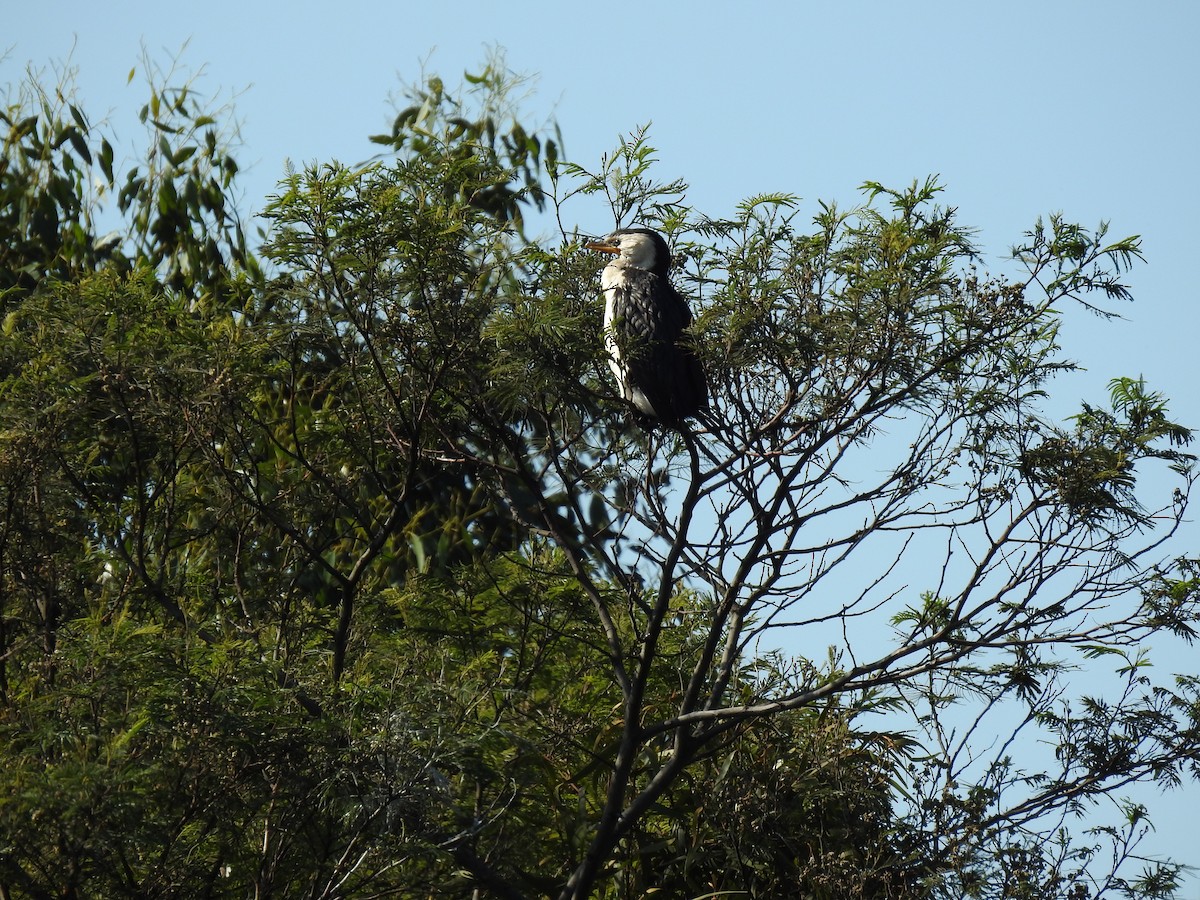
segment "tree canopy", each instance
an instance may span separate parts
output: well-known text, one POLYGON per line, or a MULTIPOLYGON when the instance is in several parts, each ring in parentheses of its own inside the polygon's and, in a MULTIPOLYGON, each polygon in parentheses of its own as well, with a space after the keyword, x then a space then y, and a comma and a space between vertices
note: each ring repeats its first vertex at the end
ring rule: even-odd
POLYGON ((1174 546, 1195 477, 1189 432, 1143 380, 1114 372, 1110 395, 1057 422, 1045 409, 1057 375, 1072 368, 1057 341, 1072 303, 1106 314, 1132 297, 1126 280, 1141 243, 1051 215, 1020 236, 1007 271, 982 271, 972 236, 933 178, 898 187, 869 182, 852 208, 763 193, 716 217, 688 206, 683 181, 662 181, 648 133, 636 130, 596 163, 567 158, 559 135, 526 128, 505 98, 506 72, 491 65, 456 90, 428 80, 362 164, 318 163, 287 173, 265 207, 261 242, 250 245, 232 195, 238 169, 226 122, 190 84, 150 77, 145 154, 120 173, 111 141, 76 104, 69 86, 20 85, 0 115, 0 500, 0 897, 377 896, 1051 898, 1172 896, 1180 865, 1140 857, 1148 811, 1120 796, 1136 780, 1171 786, 1200 775, 1200 677, 1153 670, 1146 643, 1160 634, 1191 642, 1200 619, 1200 561, 1174 546), (580 249, 585 236, 636 223, 668 236, 710 384, 711 410, 682 430, 644 428, 621 402, 605 365, 596 259, 580 249), (580 197, 606 199, 612 222, 574 222, 580 197))

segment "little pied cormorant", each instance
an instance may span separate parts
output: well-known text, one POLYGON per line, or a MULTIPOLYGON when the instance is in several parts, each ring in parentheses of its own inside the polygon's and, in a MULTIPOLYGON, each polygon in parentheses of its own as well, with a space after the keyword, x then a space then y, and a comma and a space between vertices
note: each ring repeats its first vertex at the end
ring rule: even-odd
POLYGON ((675 427, 708 406, 707 387, 701 362, 689 345, 681 341, 685 329, 691 324, 692 316, 685 299, 671 286, 668 274, 671 258, 665 239, 648 228, 619 229, 601 240, 586 243, 585 248, 614 255, 602 272, 601 282, 605 299, 604 336, 610 366, 616 378, 622 397, 643 414, 675 427))

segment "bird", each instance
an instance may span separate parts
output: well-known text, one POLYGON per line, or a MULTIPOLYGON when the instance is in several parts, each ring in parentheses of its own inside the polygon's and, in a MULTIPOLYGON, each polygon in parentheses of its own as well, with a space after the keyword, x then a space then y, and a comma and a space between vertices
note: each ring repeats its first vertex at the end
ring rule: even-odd
POLYGON ((702 362, 684 336, 693 319, 686 300, 675 290, 669 279, 671 256, 666 241, 658 232, 645 228, 625 228, 584 244, 584 248, 614 256, 600 274, 604 301, 603 335, 609 363, 623 398, 646 417, 676 428, 708 407, 708 392, 702 362))

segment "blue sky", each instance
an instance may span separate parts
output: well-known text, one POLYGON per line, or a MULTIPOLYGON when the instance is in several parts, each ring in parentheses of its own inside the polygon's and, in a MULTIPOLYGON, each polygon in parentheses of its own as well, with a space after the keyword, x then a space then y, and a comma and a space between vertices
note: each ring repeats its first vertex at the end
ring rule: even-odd
MULTIPOLYGON (((202 70, 201 89, 235 99, 241 130, 246 208, 257 209, 282 173, 285 161, 362 160, 375 151, 366 136, 388 130, 400 86, 436 72, 452 85, 500 46, 511 68, 535 76, 526 108, 530 120, 558 119, 569 158, 590 166, 624 134, 648 122, 664 180, 681 176, 692 186, 687 200, 703 214, 725 216, 745 196, 767 191, 791 191, 813 209, 818 198, 852 206, 865 179, 897 186, 937 173, 962 221, 977 227, 985 264, 1004 270, 1006 251, 1038 217, 1057 210, 1088 226, 1111 219, 1113 236, 1141 233, 1148 262, 1130 275, 1136 299, 1119 322, 1104 322, 1079 310, 1068 311, 1063 345, 1088 370, 1056 388, 1064 402, 1104 401, 1109 377, 1141 375, 1170 398, 1176 419, 1200 429, 1196 248, 1200 242, 1200 182, 1193 176, 1200 142, 1199 4, 1188 2, 958 2, 566 3, 402 2, 162 4, 59 1, 9 4, 0 41, 0 85, 20 80, 28 63, 40 68, 70 60, 92 119, 108 114, 123 138, 137 139, 131 115, 145 100, 140 84, 125 81, 145 49, 160 63, 181 52, 184 66, 202 70)), ((1200 785, 1163 797, 1148 797, 1159 828, 1149 848, 1200 865, 1200 843, 1189 828, 1200 785)), ((1174 652, 1159 668, 1196 670, 1194 652, 1174 652)), ((1175 552, 1200 552, 1200 527, 1191 522, 1175 552)), ((605 231, 608 220, 577 223, 586 230, 605 231)), ((1184 897, 1200 899, 1200 880, 1192 880, 1184 897)))

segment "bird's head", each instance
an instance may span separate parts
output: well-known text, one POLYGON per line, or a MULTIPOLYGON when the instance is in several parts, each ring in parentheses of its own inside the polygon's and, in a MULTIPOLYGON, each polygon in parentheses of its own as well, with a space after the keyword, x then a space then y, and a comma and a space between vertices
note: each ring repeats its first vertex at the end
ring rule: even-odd
POLYGON ((670 264, 670 252, 665 240, 656 232, 649 229, 635 228, 618 230, 599 240, 589 242, 584 245, 586 249, 615 255, 624 266, 650 271, 665 277, 670 264))

